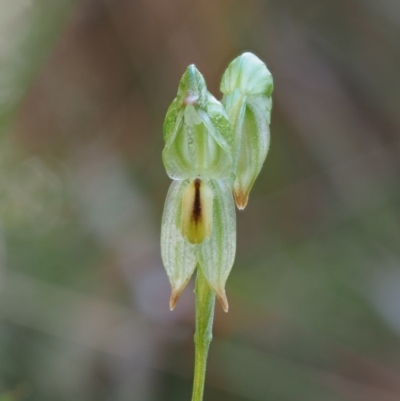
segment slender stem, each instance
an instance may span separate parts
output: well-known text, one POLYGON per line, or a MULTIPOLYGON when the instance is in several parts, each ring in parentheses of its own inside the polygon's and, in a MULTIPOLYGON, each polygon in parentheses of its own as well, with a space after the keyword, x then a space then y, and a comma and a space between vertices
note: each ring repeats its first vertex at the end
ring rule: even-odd
POLYGON ((202 401, 203 397, 208 350, 212 339, 212 329, 214 313, 215 296, 208 284, 200 268, 198 268, 197 273, 195 293, 196 293, 196 330, 194 338, 195 346, 195 362, 194 379, 192 401, 202 401))

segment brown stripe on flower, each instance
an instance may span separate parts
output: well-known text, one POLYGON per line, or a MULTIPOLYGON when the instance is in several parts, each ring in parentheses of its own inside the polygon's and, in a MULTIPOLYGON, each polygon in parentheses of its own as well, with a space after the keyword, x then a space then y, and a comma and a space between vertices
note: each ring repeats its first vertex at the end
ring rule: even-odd
POLYGON ((184 191, 182 197, 182 214, 181 221, 182 233, 188 240, 191 244, 199 244, 204 241, 205 238, 209 238, 211 234, 212 222, 212 214, 213 194, 212 190, 208 184, 197 177, 190 183, 184 191))
POLYGON ((196 223, 194 224, 198 224, 201 219, 202 207, 200 194, 201 180, 197 178, 194 181, 194 185, 195 191, 193 204, 192 215, 192 220, 196 223))

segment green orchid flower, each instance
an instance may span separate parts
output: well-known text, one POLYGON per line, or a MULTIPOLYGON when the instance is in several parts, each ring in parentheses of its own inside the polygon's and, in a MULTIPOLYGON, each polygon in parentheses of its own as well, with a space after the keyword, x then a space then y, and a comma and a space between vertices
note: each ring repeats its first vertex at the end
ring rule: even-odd
POLYGON ((165 147, 163 153, 163 161, 168 175, 174 180, 167 195, 163 216, 161 234, 161 250, 162 258, 172 289, 170 308, 174 308, 179 297, 197 266, 200 268, 207 282, 220 301, 224 310, 228 311, 228 304, 225 292, 225 284, 233 264, 236 247, 236 219, 229 178, 232 172, 233 162, 231 154, 232 132, 228 117, 222 105, 208 92, 204 79, 195 66, 191 65, 187 69, 180 82, 177 95, 168 110, 164 124, 165 147))
POLYGON ((244 53, 229 65, 222 79, 223 105, 208 92, 204 78, 194 65, 189 66, 181 79, 176 97, 168 109, 164 124, 164 141, 163 160, 167 173, 173 181, 168 192, 163 214, 161 232, 161 255, 172 288, 170 306, 172 310, 195 270, 198 266, 195 290, 196 298, 195 365, 192 401, 203 401, 207 354, 212 337, 215 295, 219 300, 224 310, 228 312, 228 303, 225 291, 225 285, 234 261, 236 248, 236 219, 234 198, 239 209, 243 209, 247 204, 249 193, 266 157, 269 146, 269 126, 272 103, 271 96, 273 88, 272 77, 264 63, 251 53, 244 53))
POLYGON ((232 61, 223 75, 220 88, 224 95, 222 100, 233 127, 233 136, 232 153, 234 166, 232 175, 233 189, 236 204, 239 209, 244 209, 247 204, 250 191, 259 173, 266 158, 269 149, 270 135, 269 126, 271 117, 273 82, 272 76, 264 63, 252 53, 245 53, 232 61))

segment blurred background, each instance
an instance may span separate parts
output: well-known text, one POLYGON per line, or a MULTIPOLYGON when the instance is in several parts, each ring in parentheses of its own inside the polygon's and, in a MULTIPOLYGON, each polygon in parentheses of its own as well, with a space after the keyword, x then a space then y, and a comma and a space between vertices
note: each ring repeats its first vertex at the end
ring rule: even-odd
POLYGON ((187 65, 194 62, 207 79, 209 90, 220 99, 219 81, 228 63, 243 51, 252 51, 266 62, 275 80, 271 150, 244 212, 238 213, 238 245, 236 262, 226 286, 231 310, 225 315, 218 304, 207 378, 205 401, 400 401, 400 22, 400 3, 395 0, 284 0, 201 0, 0 0, 0 401, 189 401, 192 387, 194 318, 193 283, 186 289, 174 313, 169 311, 169 284, 160 260, 159 237, 163 205, 170 182, 161 161, 163 118, 176 93, 178 82, 187 65))

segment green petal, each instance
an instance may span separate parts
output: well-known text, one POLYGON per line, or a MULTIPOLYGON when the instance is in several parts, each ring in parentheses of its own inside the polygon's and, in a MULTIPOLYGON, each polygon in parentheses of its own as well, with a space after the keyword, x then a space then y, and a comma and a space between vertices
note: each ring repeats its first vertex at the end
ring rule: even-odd
POLYGON ((233 183, 236 173, 239 155, 241 139, 242 137, 242 129, 244 117, 246 109, 246 96, 244 95, 237 88, 232 94, 224 96, 223 103, 226 109, 229 114, 230 120, 232 123, 233 138, 232 142, 231 151, 233 164, 232 173, 232 183, 233 183))
POLYGON ((231 94, 238 88, 243 94, 252 96, 257 95, 262 95, 271 96, 273 89, 273 81, 272 76, 266 66, 258 57, 251 53, 246 52, 232 61, 225 72, 222 79, 220 89, 223 94, 231 94))
POLYGON ((164 140, 167 146, 172 142, 178 130, 181 125, 183 116, 183 109, 178 99, 176 97, 169 107, 167 111, 163 126, 164 140))
POLYGON ((206 83, 202 75, 194 65, 189 65, 180 80, 177 95, 169 107, 167 111, 163 126, 164 138, 167 148, 173 140, 181 126, 182 122, 183 114, 185 107, 189 105, 195 105, 203 109, 206 109, 208 98, 208 93, 206 83))
POLYGON ((174 181, 171 185, 167 195, 163 214, 161 232, 161 255, 171 286, 172 291, 170 303, 171 310, 173 309, 180 295, 190 279, 196 266, 195 245, 190 244, 182 235, 182 197, 183 193, 189 184, 189 181, 174 181))
POLYGON ((184 126, 183 112, 182 117, 177 125, 175 132, 170 136, 170 139, 163 150, 162 157, 167 174, 171 179, 182 180, 192 177, 194 172, 192 157, 189 146, 189 138, 187 132, 187 127, 184 126))
POLYGON ((270 114, 266 109, 268 102, 261 99, 253 99, 249 98, 247 104, 243 120, 242 130, 240 144, 240 149, 238 157, 236 172, 233 188, 236 203, 239 209, 244 209, 247 204, 249 193, 260 171, 268 153, 270 140, 269 121, 270 114))
POLYGON ((233 134, 231 124, 228 116, 223 105, 213 96, 210 93, 208 97, 207 112, 208 116, 213 129, 209 129, 214 138, 217 142, 226 152, 231 153, 231 147, 233 138, 233 134))
MULTIPOLYGON (((232 170, 232 158, 230 152, 230 146, 222 135, 213 124, 208 114, 204 111, 194 106, 187 106, 182 113, 177 114, 178 121, 174 131, 170 135, 163 152, 163 160, 167 173, 171 178, 180 180, 188 178, 200 177, 207 178, 228 178, 232 170)), ((229 140, 231 136, 231 132, 224 127, 224 132, 229 140)), ((219 119, 228 119, 224 110, 219 119)), ((216 112, 214 111, 213 118, 216 119, 216 112)), ((223 110, 222 104, 220 107, 223 110)))
POLYGON ((196 105, 203 109, 207 108, 206 107, 208 93, 206 83, 203 76, 193 64, 188 66, 180 81, 177 96, 178 102, 182 105, 196 105))
POLYGON ((213 209, 213 220, 212 231, 210 239, 206 239, 199 247, 198 257, 199 261, 199 265, 207 281, 219 299, 225 311, 228 311, 228 304, 225 292, 225 284, 231 270, 234 261, 236 249, 236 220, 235 209, 230 186, 226 180, 212 180, 209 184, 214 192, 213 209))
POLYGON ((208 93, 204 79, 198 70, 193 66, 189 66, 187 70, 181 79, 177 96, 168 109, 163 128, 164 132, 165 146, 163 153, 163 161, 168 175, 173 179, 179 180, 196 177, 209 178, 228 178, 232 170, 232 161, 231 152, 232 132, 229 119, 223 106, 212 95, 208 93))

